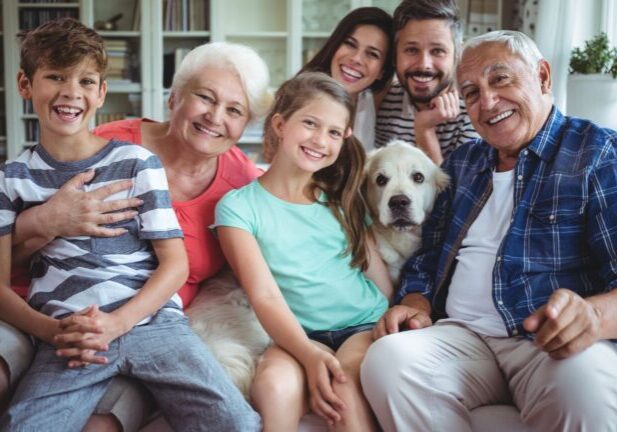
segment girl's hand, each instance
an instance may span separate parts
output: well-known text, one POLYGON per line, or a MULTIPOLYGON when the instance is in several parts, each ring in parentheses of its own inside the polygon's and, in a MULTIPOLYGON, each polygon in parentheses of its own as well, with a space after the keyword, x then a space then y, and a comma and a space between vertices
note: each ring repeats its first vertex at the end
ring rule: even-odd
POLYGON ((310 395, 310 406, 312 411, 326 420, 330 426, 342 419, 340 412, 345 409, 345 405, 341 399, 337 396, 332 387, 332 379, 342 383, 346 382, 346 377, 336 357, 328 352, 316 346, 315 345, 302 362, 307 375, 307 379, 310 395))
POLYGON ((101 311, 94 305, 59 321, 60 332, 54 338, 55 343, 62 347, 56 351, 58 356, 69 358, 68 367, 78 367, 88 364, 107 364, 107 358, 103 356, 97 356, 95 352, 108 350, 109 343, 124 333, 123 327, 113 315, 101 311))

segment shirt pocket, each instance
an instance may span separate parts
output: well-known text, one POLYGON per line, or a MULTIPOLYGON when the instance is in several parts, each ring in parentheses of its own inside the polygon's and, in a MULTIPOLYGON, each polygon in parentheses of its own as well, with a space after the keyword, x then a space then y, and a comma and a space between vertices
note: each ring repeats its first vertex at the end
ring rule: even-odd
POLYGON ((128 231, 119 236, 111 237, 91 237, 91 251, 97 254, 128 254, 136 252, 143 247, 143 242, 139 238, 139 233, 137 221, 135 219, 128 221, 124 221, 113 224, 106 225, 107 228, 123 228, 128 231))
POLYGON ((584 182, 577 176, 564 176, 556 175, 549 183, 544 185, 531 208, 525 235, 529 242, 529 256, 531 265, 541 266, 535 270, 547 271, 547 265, 551 271, 570 269, 580 265, 585 243, 585 212, 586 194, 584 182))

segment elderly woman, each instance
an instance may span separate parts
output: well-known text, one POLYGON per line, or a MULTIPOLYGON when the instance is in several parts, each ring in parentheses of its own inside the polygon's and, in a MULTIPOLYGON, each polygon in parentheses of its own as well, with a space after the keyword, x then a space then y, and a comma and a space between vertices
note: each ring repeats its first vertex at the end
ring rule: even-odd
MULTIPOLYGON (((166 172, 174 209, 184 233, 190 268, 189 278, 179 293, 186 308, 196 295, 201 282, 217 273, 224 266, 224 258, 217 242, 208 228, 214 222, 214 208, 219 199, 229 190, 243 186, 260 174, 257 168, 235 145, 249 122, 263 116, 269 107, 270 99, 268 92, 269 76, 267 66, 253 50, 241 45, 226 43, 209 43, 196 48, 189 53, 175 74, 169 99, 170 119, 165 122, 156 122, 145 118, 124 120, 102 125, 95 129, 96 134, 109 139, 114 138, 142 145, 160 157, 166 172)), ((50 201, 22 213, 17 222, 14 247, 18 261, 23 260, 56 236, 110 236, 122 234, 123 229, 113 225, 134 216, 130 208, 141 204, 135 200, 110 200, 115 192, 132 186, 123 182, 114 183, 92 192, 83 192, 80 187, 91 179, 93 173, 87 172, 78 175, 65 185, 50 201)), ((111 384, 85 430, 110 430, 110 426, 127 431, 137 429, 148 410, 147 394, 133 382, 120 377, 111 384)), ((0 323, 0 342, 5 334, 10 335, 12 344, 0 343, 0 394, 3 380, 14 382, 29 362, 29 342, 24 336, 0 323)), ((90 314, 74 317, 86 325, 97 317, 90 314)), ((79 360, 87 363, 94 359, 85 353, 79 360)))

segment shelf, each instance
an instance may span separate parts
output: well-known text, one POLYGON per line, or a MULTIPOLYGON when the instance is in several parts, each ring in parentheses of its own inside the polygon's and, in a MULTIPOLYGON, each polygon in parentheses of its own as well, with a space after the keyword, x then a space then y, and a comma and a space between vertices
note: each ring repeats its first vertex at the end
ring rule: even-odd
POLYGON ((98 30, 97 33, 99 33, 102 37, 107 38, 137 38, 141 36, 141 32, 139 31, 106 31, 98 30))
POLYGON ((304 32, 303 34, 303 38, 312 38, 325 39, 329 38, 331 34, 330 32, 313 31, 311 32, 304 32))
POLYGON ((79 3, 17 3, 17 7, 21 9, 25 8, 32 9, 37 9, 64 8, 72 8, 79 9, 79 3))
POLYGON ((212 32, 203 30, 205 31, 163 31, 163 37, 168 38, 209 38, 212 32))
POLYGON ((279 32, 273 31, 271 32, 241 32, 227 33, 225 38, 232 39, 260 39, 283 38, 287 38, 288 34, 287 32, 279 32))
POLYGON ((108 87, 108 93, 137 93, 141 92, 142 88, 141 83, 129 82, 125 82, 119 81, 109 80, 107 81, 108 87))

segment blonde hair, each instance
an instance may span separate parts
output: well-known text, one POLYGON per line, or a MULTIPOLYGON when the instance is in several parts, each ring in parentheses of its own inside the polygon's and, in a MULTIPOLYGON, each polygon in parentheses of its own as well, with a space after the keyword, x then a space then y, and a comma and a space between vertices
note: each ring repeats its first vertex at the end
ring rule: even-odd
POLYGON ((227 69, 238 76, 247 97, 251 121, 262 118, 267 112, 272 102, 272 97, 268 89, 270 80, 268 67, 256 51, 244 45, 226 42, 211 42, 199 46, 190 51, 181 63, 173 78, 171 89, 172 93, 177 92, 192 78, 202 72, 204 68, 210 67, 227 69))
MULTIPOLYGON (((351 265, 364 270, 368 265, 367 242, 367 230, 365 224, 366 206, 360 192, 363 176, 363 169, 366 157, 362 144, 353 136, 344 138, 340 154, 333 164, 314 173, 312 187, 325 193, 327 199, 326 203, 344 230, 348 243, 345 253, 352 256, 351 265)), ((353 125, 354 101, 344 87, 331 77, 321 72, 303 72, 282 84, 276 93, 273 107, 265 121, 264 128, 264 155, 269 163, 277 152, 279 139, 272 124, 273 116, 279 115, 286 120, 317 97, 326 96, 345 107, 349 115, 346 129, 353 125)))

